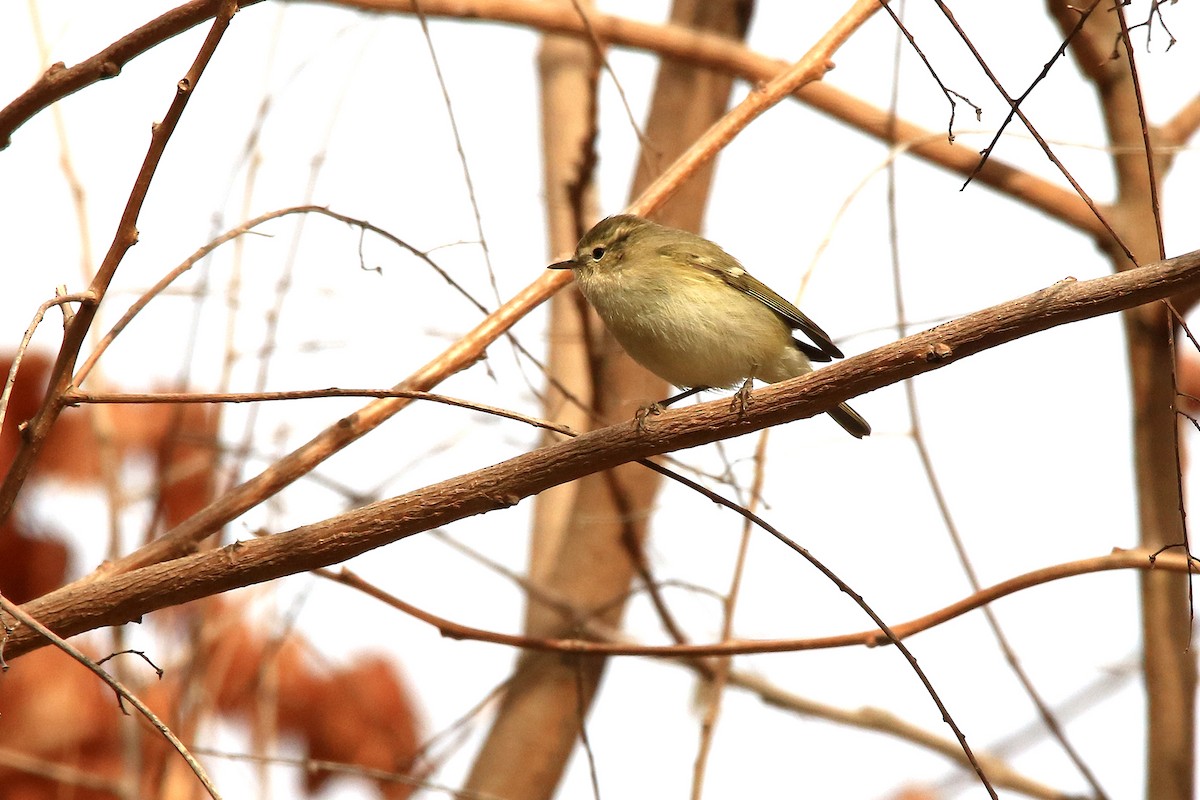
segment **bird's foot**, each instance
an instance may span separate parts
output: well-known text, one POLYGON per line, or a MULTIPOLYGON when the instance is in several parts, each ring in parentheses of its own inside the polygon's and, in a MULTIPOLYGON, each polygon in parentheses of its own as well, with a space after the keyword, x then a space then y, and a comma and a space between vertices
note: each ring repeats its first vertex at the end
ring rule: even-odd
POLYGON ((747 378, 731 399, 731 410, 737 410, 740 414, 744 414, 748 409, 750 396, 753 386, 753 378, 747 378))
POLYGON ((635 415, 635 420, 638 431, 643 434, 646 430, 646 418, 651 415, 658 415, 662 413, 663 407, 660 403, 656 402, 640 408, 635 415))

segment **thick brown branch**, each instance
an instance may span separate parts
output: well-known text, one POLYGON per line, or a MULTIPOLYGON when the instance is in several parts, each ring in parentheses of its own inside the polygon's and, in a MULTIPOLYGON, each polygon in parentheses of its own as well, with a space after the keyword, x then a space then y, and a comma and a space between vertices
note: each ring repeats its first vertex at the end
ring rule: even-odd
POLYGON ((159 44, 213 17, 221 6, 223 0, 194 0, 169 11, 118 40, 94 55, 68 68, 60 62, 53 65, 28 89, 0 111, 0 151, 10 145, 12 133, 32 117, 55 102, 98 81, 114 77, 119 74, 126 63, 159 44))
MULTIPOLYGON (((621 463, 716 441, 822 413, 841 402, 1022 337, 1063 324, 1148 303, 1200 285, 1200 252, 1088 281, 1065 280, 1033 294, 994 306, 801 377, 754 392, 744 413, 723 399, 661 414, 642 433, 632 421, 597 430, 434 485, 281 534, 151 566, 84 585, 69 586, 27 604, 27 610, 61 635, 72 635, 103 626, 121 624, 158 609, 233 589, 333 564, 399 539, 474 515, 505 508, 550 487, 621 463)), ((15 656, 41 645, 38 636, 21 627, 10 636, 7 653, 15 656)))

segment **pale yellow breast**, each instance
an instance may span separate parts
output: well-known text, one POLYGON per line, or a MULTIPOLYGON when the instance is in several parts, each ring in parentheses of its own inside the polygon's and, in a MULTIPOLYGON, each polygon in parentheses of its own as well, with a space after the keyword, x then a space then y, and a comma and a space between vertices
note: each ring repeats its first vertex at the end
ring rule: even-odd
POLYGON ((643 366, 678 387, 706 386, 718 388, 737 386, 749 376, 772 382, 809 371, 808 361, 792 343, 790 329, 774 312, 755 299, 727 285, 717 277, 699 270, 673 270, 669 289, 664 289, 662 278, 649 271, 616 269, 602 272, 581 270, 576 273, 579 287, 623 348, 643 366))

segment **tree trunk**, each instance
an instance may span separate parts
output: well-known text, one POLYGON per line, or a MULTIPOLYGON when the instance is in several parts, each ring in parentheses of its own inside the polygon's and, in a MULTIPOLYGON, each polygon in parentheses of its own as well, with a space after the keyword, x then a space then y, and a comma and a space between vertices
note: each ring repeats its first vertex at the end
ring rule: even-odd
MULTIPOLYGON (((1192 649, 1188 575, 1142 572, 1140 590, 1142 609, 1144 682, 1147 696, 1147 750, 1146 797, 1155 800, 1193 800, 1196 666, 1192 649)), ((1178 441, 1171 328, 1174 323, 1162 302, 1124 312, 1133 406, 1133 449, 1141 545, 1154 550, 1185 543, 1177 455, 1178 441)), ((1140 265, 1161 258, 1154 214, 1151 175, 1144 149, 1144 140, 1130 56, 1121 42, 1120 9, 1102 6, 1092 13, 1070 48, 1080 68, 1096 87, 1114 155, 1118 192, 1115 204, 1100 209, 1140 265)), ((1052 0, 1050 7, 1064 33, 1075 28, 1079 12, 1060 0, 1052 0)), ((1135 266, 1120 247, 1111 241, 1103 243, 1117 271, 1135 266)), ((1157 157, 1155 167, 1160 184, 1170 160, 1157 157)))
MULTIPOLYGON (((610 626, 619 624, 627 595, 639 568, 650 513, 661 479, 636 464, 628 464, 541 496, 536 506, 529 573, 532 580, 559 600, 566 601, 579 617, 597 617, 610 626)), ((523 653, 465 788, 513 800, 533 800, 553 797, 607 662, 602 658, 523 653)), ((594 222, 590 187, 596 70, 591 44, 548 35, 539 58, 542 74, 546 181, 552 254, 560 255, 572 249, 582 232, 594 222)), ((632 418, 639 407, 667 396, 670 387, 628 359, 574 289, 555 298, 551 311, 550 374, 593 408, 595 421, 567 404, 562 392, 550 391, 547 414, 581 429, 632 418)), ((727 109, 732 78, 667 61, 661 66, 646 134, 650 146, 643 151, 632 193, 636 194, 727 109)), ((752 5, 741 1, 676 0, 671 21, 743 38, 752 5)), ((712 175, 711 165, 690 180, 657 217, 669 224, 699 229, 712 175)), ((526 635, 543 637, 574 636, 577 625, 561 611, 530 598, 525 619, 526 635)))

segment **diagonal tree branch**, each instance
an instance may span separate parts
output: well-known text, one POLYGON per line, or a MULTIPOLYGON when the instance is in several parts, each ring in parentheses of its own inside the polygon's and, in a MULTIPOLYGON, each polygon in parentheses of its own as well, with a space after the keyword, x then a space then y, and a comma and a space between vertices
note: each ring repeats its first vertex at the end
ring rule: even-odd
MULTIPOLYGON (((722 400, 663 413, 642 433, 632 421, 617 424, 394 498, 291 531, 147 567, 87 584, 64 587, 25 605, 26 611, 63 636, 138 619, 145 613, 233 589, 336 563, 405 537, 470 516, 509 507, 548 488, 628 461, 697 446, 815 415, 853 397, 941 367, 1004 343, 1064 324, 1142 305, 1200 285, 1200 250, 1187 255, 1088 281, 1065 280, 1029 295, 988 308, 798 378, 754 392, 744 413, 722 400)), ((5 652, 14 657, 44 644, 36 633, 20 627, 10 637, 5 652)))
POLYGON ((96 82, 117 76, 128 62, 165 41, 217 15, 224 0, 192 0, 165 13, 128 34, 92 56, 68 68, 61 62, 52 64, 34 84, 0 111, 0 151, 11 144, 12 133, 28 120, 57 101, 96 82))

